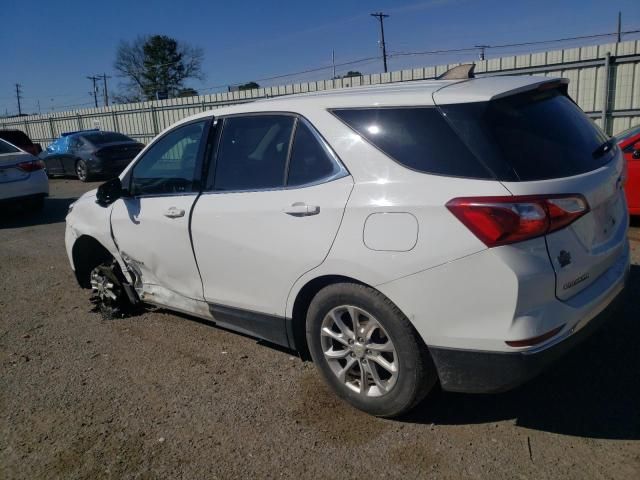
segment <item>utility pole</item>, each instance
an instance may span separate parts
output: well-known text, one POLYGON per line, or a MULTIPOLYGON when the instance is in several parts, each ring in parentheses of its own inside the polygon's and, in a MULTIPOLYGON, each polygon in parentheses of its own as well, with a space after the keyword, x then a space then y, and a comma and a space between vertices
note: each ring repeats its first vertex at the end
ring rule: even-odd
POLYGON ((480 49, 479 58, 481 60, 485 60, 485 49, 489 48, 491 46, 489 45, 475 45, 475 48, 479 48, 480 49))
POLYGON ((97 93, 97 88, 96 81, 101 78, 100 77, 93 75, 95 76, 87 76, 86 78, 92 81, 93 85, 93 89, 90 93, 90 95, 92 95, 94 99, 95 107, 98 108, 97 93))
POLYGON ((617 31, 617 43, 620 43, 621 41, 621 11, 618 12, 617 31))
POLYGON ((387 73, 388 71, 387 64, 387 60, 386 45, 384 33, 384 23, 383 25, 384 18, 388 18, 390 16, 381 12, 377 12, 375 13, 371 13, 370 15, 377 18, 379 22, 380 26, 381 34, 381 44, 383 56, 384 72, 387 73))
POLYGON ((40 102, 38 98, 37 102, 38 114, 41 115, 41 111, 40 102))
POLYGON ((333 79, 336 79, 336 75, 335 58, 335 50, 332 49, 332 56, 333 74, 333 79))
POLYGON ((111 78, 112 77, 106 75, 106 73, 103 73, 102 77, 103 81, 103 86, 104 102, 104 106, 109 106, 109 101, 107 83, 107 78, 111 78))
POLYGON ((16 90, 16 94, 18 110, 18 115, 20 116, 22 115, 21 106, 21 85, 18 83, 15 84, 16 90))

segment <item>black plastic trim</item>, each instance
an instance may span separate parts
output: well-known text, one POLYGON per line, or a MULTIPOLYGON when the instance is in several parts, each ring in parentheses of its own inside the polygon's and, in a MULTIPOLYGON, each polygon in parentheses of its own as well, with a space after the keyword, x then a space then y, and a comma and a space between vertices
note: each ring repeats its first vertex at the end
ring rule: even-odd
POLYGON ((260 338, 278 345, 290 348, 294 348, 289 339, 287 322, 285 317, 278 316, 216 304, 209 304, 209 309, 215 323, 228 328, 251 336, 260 338))
POLYGON ((428 347, 436 366, 443 390, 455 392, 476 393, 496 393, 513 389, 539 374, 549 366, 597 330, 620 308, 624 295, 623 290, 604 310, 590 321, 585 327, 558 343, 537 353, 515 352, 495 352, 454 349, 438 347, 428 347))

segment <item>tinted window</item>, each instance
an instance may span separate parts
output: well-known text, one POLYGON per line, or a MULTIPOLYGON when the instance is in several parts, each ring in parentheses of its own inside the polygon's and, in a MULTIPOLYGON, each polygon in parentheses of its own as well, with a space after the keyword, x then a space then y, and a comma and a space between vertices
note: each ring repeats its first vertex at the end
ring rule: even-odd
POLYGON ((12 145, 0 139, 0 154, 15 153, 19 152, 20 150, 12 145))
POLYGON ((202 121, 180 127, 168 133, 151 146, 141 159, 136 164, 133 170, 131 182, 133 195, 188 192, 192 190, 198 151, 202 134, 206 121, 202 121))
POLYGON ((5 131, 0 131, 0 139, 3 139, 17 146, 28 146, 33 145, 32 141, 29 138, 24 132, 17 130, 7 130, 5 131))
POLYGON ((490 102, 449 105, 441 106, 442 110, 468 147, 497 174, 499 180, 528 181, 573 176, 596 169, 609 162, 615 154, 615 149, 604 151, 598 148, 608 139, 589 118, 568 98, 556 90, 540 92, 529 92, 490 102))
POLYGON ((99 145, 108 143, 119 142, 134 142, 131 138, 119 133, 113 132, 95 132, 97 133, 85 134, 81 136, 91 143, 95 145, 99 145))
POLYGON ((220 140, 215 164, 214 183, 214 189, 219 191, 232 190, 251 190, 283 187, 286 161, 288 154, 294 118, 290 116, 268 115, 233 117, 225 119, 220 140))
POLYGON ((491 178, 490 172, 480 163, 463 143, 435 107, 417 108, 342 109, 333 111, 337 116, 370 142, 396 161, 412 169, 422 172, 453 176, 480 178, 491 178))
POLYGON ((341 171, 340 167, 336 161, 332 158, 307 125, 303 121, 299 121, 297 125, 292 147, 292 151, 290 160, 287 185, 290 186, 298 186, 317 182, 337 174, 341 171))

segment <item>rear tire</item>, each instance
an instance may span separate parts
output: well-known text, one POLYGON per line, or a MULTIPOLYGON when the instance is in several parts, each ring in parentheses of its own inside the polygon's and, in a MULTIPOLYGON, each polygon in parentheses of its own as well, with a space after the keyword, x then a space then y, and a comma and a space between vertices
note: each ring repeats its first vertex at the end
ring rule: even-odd
POLYGON ((306 325, 306 338, 311 355, 325 382, 344 400, 359 409, 379 417, 396 417, 410 410, 425 397, 437 382, 437 372, 426 346, 404 314, 386 297, 372 288, 357 283, 341 283, 327 286, 316 295, 309 306, 306 325))
POLYGON ((87 163, 81 159, 76 162, 75 168, 76 174, 79 180, 83 182, 87 182, 91 180, 91 175, 88 168, 87 163))

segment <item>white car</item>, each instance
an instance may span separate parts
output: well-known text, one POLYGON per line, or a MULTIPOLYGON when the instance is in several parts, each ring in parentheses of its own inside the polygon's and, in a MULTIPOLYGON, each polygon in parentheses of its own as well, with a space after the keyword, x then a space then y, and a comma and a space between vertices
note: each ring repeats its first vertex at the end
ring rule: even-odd
POLYGON ((43 162, 36 157, 1 139, 0 140, 0 204, 11 204, 20 205, 32 210, 41 210, 44 203, 44 198, 48 196, 49 190, 48 180, 43 162))
POLYGON ((105 312, 116 313, 140 301, 200 317, 309 355, 334 391, 354 406, 378 416, 396 416, 413 407, 439 382, 445 391, 496 392, 509 389, 532 377, 602 322, 623 289, 629 269, 628 216, 622 187, 625 175, 621 153, 567 96, 567 80, 537 77, 488 77, 458 81, 429 81, 355 88, 272 99, 217 109, 187 118, 160 134, 118 178, 79 198, 67 217, 66 247, 79 284, 92 290, 105 312))

